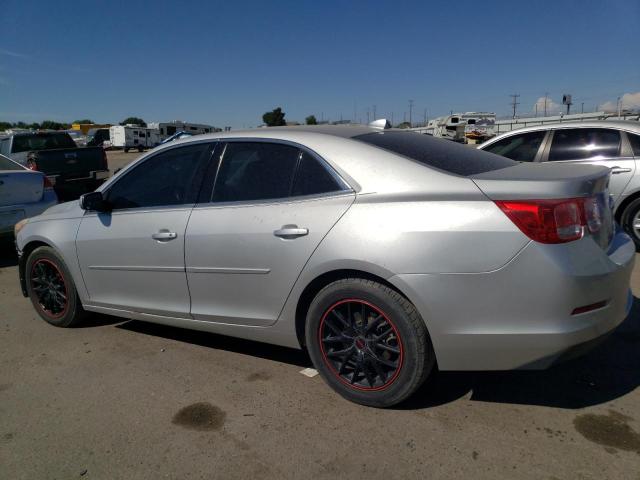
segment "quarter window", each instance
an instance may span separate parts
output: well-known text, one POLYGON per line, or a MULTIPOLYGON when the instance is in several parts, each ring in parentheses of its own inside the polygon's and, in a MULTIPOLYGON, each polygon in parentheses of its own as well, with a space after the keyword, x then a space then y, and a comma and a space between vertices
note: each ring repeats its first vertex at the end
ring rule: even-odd
POLYGON ((549 161, 576 160, 594 160, 606 158, 611 158, 619 156, 620 148, 620 132, 610 129, 586 128, 579 129, 559 129, 555 131, 549 154, 549 161))
POLYGON ((208 160, 209 144, 197 144, 197 145, 175 148, 159 153, 135 167, 116 182, 109 190, 106 197, 114 210, 128 208, 178 205, 182 204, 195 203, 202 177, 201 170, 208 160))
POLYGON ((640 157, 640 135, 632 134, 627 132, 627 136, 631 145, 634 157, 640 157))
POLYGON ((537 131, 509 136, 490 145, 484 149, 485 151, 506 157, 519 162, 533 162, 546 133, 545 131, 537 131))
POLYGON ((337 181, 317 159, 305 152, 302 155, 292 190, 292 196, 298 196, 319 194, 333 192, 341 190, 341 187, 337 181))

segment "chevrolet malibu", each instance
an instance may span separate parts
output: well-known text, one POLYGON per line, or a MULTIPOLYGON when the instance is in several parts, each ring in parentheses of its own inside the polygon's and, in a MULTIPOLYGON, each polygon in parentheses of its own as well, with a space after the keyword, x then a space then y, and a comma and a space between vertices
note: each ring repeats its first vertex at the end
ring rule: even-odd
POLYGON ((244 338, 290 347, 306 348, 319 374, 334 390, 351 401, 382 408, 408 398, 434 370, 542 369, 596 342, 624 320, 632 303, 629 285, 635 250, 631 238, 614 226, 609 191, 609 170, 605 167, 527 164, 415 133, 361 126, 268 128, 215 134, 173 142, 148 153, 79 201, 62 204, 16 226, 21 288, 43 320, 60 327, 77 326, 90 311, 244 338))

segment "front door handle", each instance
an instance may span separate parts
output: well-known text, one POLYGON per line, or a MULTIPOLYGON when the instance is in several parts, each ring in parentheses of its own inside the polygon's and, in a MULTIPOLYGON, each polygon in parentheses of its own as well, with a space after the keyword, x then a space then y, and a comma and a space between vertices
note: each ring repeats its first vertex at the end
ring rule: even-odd
POLYGON ((293 239, 299 237, 308 235, 309 231, 307 228, 300 228, 296 225, 284 225, 282 228, 273 232, 275 236, 286 239, 293 239))
POLYGON ((631 168, 627 168, 615 166, 613 167, 611 167, 611 173, 614 174, 618 174, 631 172, 632 170, 631 168))
POLYGON ((169 230, 162 230, 158 232, 153 234, 152 233, 152 238, 160 242, 164 242, 172 240, 176 238, 177 238, 177 233, 168 231, 169 230))

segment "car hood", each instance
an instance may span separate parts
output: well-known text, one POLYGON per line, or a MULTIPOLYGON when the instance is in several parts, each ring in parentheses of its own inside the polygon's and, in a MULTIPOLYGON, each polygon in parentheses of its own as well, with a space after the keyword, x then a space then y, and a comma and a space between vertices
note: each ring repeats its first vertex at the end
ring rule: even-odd
POLYGON ((38 221, 67 218, 78 218, 84 216, 84 210, 80 209, 79 200, 75 200, 73 201, 67 202, 55 205, 49 208, 38 216, 32 218, 31 221, 38 221))

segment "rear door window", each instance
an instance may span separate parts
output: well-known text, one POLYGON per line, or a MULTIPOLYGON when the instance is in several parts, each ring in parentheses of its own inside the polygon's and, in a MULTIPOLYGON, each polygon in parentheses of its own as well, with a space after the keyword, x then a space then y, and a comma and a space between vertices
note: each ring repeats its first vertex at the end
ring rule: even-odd
POLYGON ((288 145, 263 142, 228 142, 221 153, 219 170, 215 182, 212 201, 220 202, 262 200, 289 197, 296 169, 301 152, 298 148, 288 145))
POLYGON ((618 157, 620 153, 621 137, 619 132, 613 129, 595 128, 577 128, 575 129, 561 129, 555 130, 549 153, 548 161, 579 160, 595 160, 618 157))
POLYGON ((541 144, 546 134, 546 131, 536 131, 509 136, 490 145, 482 150, 506 157, 518 162, 533 162, 541 144))

